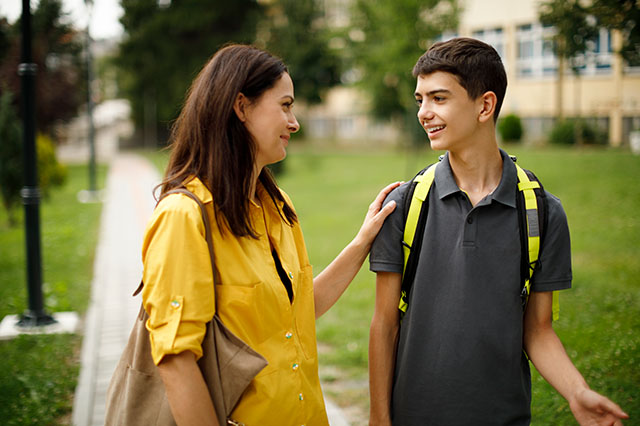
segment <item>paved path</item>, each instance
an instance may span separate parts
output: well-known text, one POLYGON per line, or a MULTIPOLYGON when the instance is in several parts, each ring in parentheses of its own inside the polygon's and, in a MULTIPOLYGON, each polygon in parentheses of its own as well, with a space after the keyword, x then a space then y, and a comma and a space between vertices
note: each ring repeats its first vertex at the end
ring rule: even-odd
MULTIPOLYGON (((150 163, 141 157, 130 154, 119 154, 112 160, 107 178, 98 247, 96 253, 90 305, 84 323, 84 337, 81 358, 81 370, 75 395, 72 422, 74 426, 102 426, 104 422, 104 401, 109 380, 124 347, 141 302, 140 297, 130 297, 140 280, 142 270, 141 257, 141 245, 144 230, 155 204, 152 194, 152 188, 160 182, 160 176, 150 163)), ((326 401, 331 426, 349 426, 342 413, 331 401, 326 401)))

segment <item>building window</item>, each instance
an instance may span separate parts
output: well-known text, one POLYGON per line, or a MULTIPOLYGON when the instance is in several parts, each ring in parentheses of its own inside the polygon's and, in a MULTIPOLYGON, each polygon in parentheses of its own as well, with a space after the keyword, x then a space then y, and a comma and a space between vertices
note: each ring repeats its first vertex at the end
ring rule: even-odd
POLYGON ((553 45, 552 38, 554 31, 553 27, 545 26, 538 23, 521 25, 516 28, 517 52, 517 57, 516 72, 519 77, 538 77, 555 74, 557 68, 557 60, 553 52, 553 45))

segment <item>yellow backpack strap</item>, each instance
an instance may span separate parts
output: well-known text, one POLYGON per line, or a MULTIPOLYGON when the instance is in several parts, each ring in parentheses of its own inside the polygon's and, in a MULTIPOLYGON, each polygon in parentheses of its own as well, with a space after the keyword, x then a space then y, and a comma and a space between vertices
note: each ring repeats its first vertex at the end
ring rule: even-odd
MULTIPOLYGON (((414 244, 414 240, 419 218, 423 203, 426 199, 430 188, 434 179, 437 162, 426 169, 424 173, 418 175, 413 179, 416 184, 412 194, 406 194, 411 197, 403 237, 403 251, 404 255, 403 276, 403 285, 408 262, 412 247, 414 244)), ((403 288, 398 307, 401 313, 405 313, 408 307, 407 296, 407 291, 403 288)))
MULTIPOLYGON (((539 206, 534 189, 541 189, 539 182, 530 179, 527 173, 519 165, 514 163, 517 169, 518 181, 518 190, 522 192, 524 200, 526 223, 528 255, 528 272, 524 279, 524 283, 523 294, 525 306, 530 293, 531 279, 539 260, 540 246, 540 241, 541 237, 538 210, 541 206, 539 206)), ((553 320, 559 319, 559 296, 557 291, 553 291, 553 304, 552 308, 553 316, 553 320)))

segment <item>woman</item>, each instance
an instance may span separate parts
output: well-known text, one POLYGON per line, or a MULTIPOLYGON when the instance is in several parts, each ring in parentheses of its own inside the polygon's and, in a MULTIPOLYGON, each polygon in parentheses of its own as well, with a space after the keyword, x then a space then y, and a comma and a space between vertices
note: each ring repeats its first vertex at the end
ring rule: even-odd
MULTIPOLYGON (((395 205, 381 207, 382 201, 396 183, 384 188, 370 207, 363 225, 356 237, 324 271, 314 279, 297 216, 287 195, 278 188, 266 166, 284 159, 290 135, 298 131, 299 125, 292 111, 294 96, 292 81, 284 64, 267 53, 249 46, 231 45, 216 52, 194 81, 172 134, 172 153, 162 186, 162 193, 184 185, 204 202, 211 218, 218 278, 216 289, 218 313, 226 326, 268 360, 269 364, 253 381, 232 413, 233 420, 248 425, 327 425, 327 420, 318 374, 315 327, 315 320, 334 304, 359 270, 382 223, 395 205)), ((171 194, 159 203, 147 228, 143 245, 143 304, 150 317, 146 325, 150 333, 153 359, 159 368, 173 415, 179 425, 217 424, 214 408, 196 361, 202 354, 201 342, 215 306, 210 263, 201 216, 197 205, 185 195, 171 194)))

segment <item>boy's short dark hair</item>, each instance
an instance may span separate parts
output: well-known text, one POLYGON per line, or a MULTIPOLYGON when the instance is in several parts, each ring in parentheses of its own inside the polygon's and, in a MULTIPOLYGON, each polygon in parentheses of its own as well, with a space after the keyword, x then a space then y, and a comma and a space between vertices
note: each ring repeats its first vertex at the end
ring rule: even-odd
POLYGON ((507 79, 503 64, 499 55, 493 47, 481 41, 470 38, 455 38, 450 40, 433 44, 426 53, 419 58, 413 69, 413 76, 427 75, 439 71, 447 72, 456 76, 459 83, 467 92, 471 99, 476 99, 488 91, 494 92, 497 98, 497 102, 494 114, 494 121, 497 121, 506 91, 507 79))

